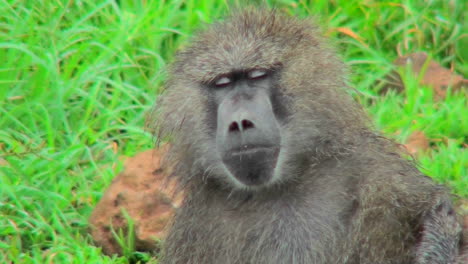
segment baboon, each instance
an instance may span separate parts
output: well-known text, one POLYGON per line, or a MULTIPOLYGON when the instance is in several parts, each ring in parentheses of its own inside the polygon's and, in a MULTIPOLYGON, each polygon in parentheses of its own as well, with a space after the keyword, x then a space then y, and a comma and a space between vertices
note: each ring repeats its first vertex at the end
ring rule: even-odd
POLYGON ((460 227, 452 207, 449 192, 416 169, 412 162, 402 158, 399 146, 375 132, 363 111, 345 90, 347 86, 345 66, 321 36, 319 29, 307 20, 290 17, 277 11, 253 9, 236 12, 224 21, 216 23, 198 34, 190 45, 178 53, 170 69, 166 89, 156 104, 158 138, 169 138, 171 143, 165 165, 170 167, 185 194, 185 200, 177 212, 163 247, 161 263, 227 264, 312 263, 407 263, 430 264, 454 263, 458 252, 460 227))

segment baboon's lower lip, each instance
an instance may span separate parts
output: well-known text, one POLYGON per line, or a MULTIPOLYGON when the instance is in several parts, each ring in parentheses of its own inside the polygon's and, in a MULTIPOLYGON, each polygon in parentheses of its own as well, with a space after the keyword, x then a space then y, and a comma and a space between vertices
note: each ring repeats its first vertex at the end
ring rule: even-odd
POLYGON ((270 181, 273 176, 274 169, 276 168, 280 149, 279 147, 266 147, 262 146, 260 147, 256 146, 241 150, 231 150, 228 154, 224 156, 223 161, 224 164, 234 177, 240 182, 247 186, 257 186, 265 184, 270 181))
POLYGON ((259 152, 279 152, 279 148, 278 147, 270 146, 250 146, 246 145, 239 148, 233 149, 230 151, 228 152, 233 156, 246 155, 253 154, 259 152))

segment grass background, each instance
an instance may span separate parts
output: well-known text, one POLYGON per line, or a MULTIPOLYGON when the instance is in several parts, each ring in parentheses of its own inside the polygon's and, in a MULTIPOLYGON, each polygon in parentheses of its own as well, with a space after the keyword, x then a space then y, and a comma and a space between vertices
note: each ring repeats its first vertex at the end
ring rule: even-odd
MULTIPOLYGON (((170 1, 142 0, 0 0, 0 263, 124 263, 150 260, 149 254, 129 253, 123 257, 105 257, 87 234, 87 219, 106 187, 122 167, 119 157, 152 148, 154 140, 144 129, 144 116, 154 101, 165 77, 164 68, 181 45, 203 24, 223 16, 232 4, 228 1, 204 0, 170 1)), ((392 62, 398 55, 423 50, 444 66, 468 76, 468 24, 465 18, 468 2, 443 0, 411 1, 340 0, 326 1, 301 1, 283 0, 265 2, 288 13, 304 17, 314 14, 351 69, 350 83, 359 91, 354 96, 364 104, 379 130, 399 142, 404 142, 413 131, 421 130, 433 141, 431 151, 419 157, 421 169, 437 181, 449 185, 459 197, 468 198, 468 151, 468 114, 466 90, 452 93, 444 101, 434 101, 432 89, 418 84, 417 77, 405 75, 406 91, 401 94, 391 93, 385 96, 379 94, 374 84, 392 69, 392 62)))

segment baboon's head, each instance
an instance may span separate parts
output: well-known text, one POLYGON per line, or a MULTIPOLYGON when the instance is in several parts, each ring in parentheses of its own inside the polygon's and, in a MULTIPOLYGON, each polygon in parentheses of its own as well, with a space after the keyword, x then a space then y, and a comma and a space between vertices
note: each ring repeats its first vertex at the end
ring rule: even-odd
POLYGON ((309 166, 325 157, 329 157, 347 149, 352 137, 362 125, 361 117, 358 109, 341 89, 345 86, 344 67, 323 42, 317 29, 309 22, 287 17, 272 11, 252 10, 238 13, 224 21, 213 25, 195 37, 191 44, 178 53, 172 66, 166 92, 162 95, 157 105, 160 137, 171 136, 172 146, 169 157, 176 174, 189 175, 187 181, 197 176, 206 181, 227 182, 229 186, 242 189, 253 189, 269 187, 298 177, 309 166))

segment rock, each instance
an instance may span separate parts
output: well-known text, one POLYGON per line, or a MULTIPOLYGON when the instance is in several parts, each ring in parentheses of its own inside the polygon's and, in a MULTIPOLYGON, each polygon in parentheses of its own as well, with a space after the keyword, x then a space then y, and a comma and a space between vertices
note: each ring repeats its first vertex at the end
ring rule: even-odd
MULTIPOLYGON (((405 67, 410 64, 412 71, 416 77, 419 77, 422 71, 423 76, 422 77, 420 83, 431 87, 434 89, 434 95, 436 99, 441 99, 445 98, 447 88, 451 86, 454 91, 464 86, 468 86, 468 80, 446 68, 442 67, 441 65, 429 58, 425 52, 419 52, 415 53, 412 53, 408 55, 397 58, 393 63, 398 67, 405 67)), ((404 85, 400 76, 397 72, 391 72, 386 78, 386 83, 380 93, 386 93, 387 91, 392 89, 400 92, 404 90, 404 85)))
POLYGON ((125 210, 134 223, 135 251, 153 251, 158 250, 157 241, 165 238, 167 225, 173 217, 174 211, 180 204, 183 198, 181 193, 175 194, 175 182, 164 179, 167 172, 160 168, 160 161, 165 148, 157 150, 146 151, 126 160, 124 171, 116 176, 93 211, 89 220, 91 234, 96 244, 102 248, 104 253, 109 255, 116 254, 122 254, 122 249, 111 231, 117 232, 121 228, 127 235, 128 225, 125 215, 121 212, 125 210))
POLYGON ((430 147, 430 144, 429 140, 425 134, 421 131, 414 131, 407 139, 405 144, 404 145, 409 153, 414 156, 417 156, 418 154, 426 152, 430 147))

